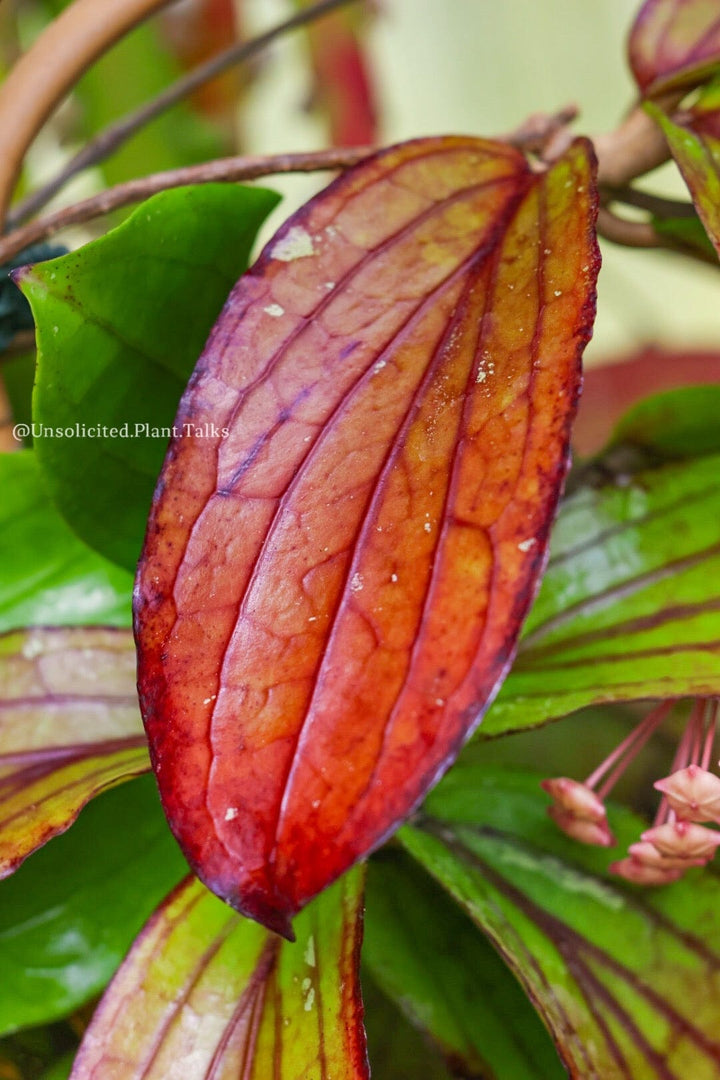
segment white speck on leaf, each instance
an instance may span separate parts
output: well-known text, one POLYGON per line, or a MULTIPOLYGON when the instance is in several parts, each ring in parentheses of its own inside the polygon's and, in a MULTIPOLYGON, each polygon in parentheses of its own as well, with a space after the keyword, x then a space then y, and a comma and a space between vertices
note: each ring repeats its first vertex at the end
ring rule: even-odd
POLYGON ((311 237, 301 226, 293 226, 274 246, 271 253, 272 258, 285 262, 290 262, 300 258, 310 256, 314 254, 313 242, 311 237))
POLYGON ((265 313, 273 317, 277 318, 282 316, 285 312, 283 308, 280 305, 273 303, 263 309, 265 313))
POLYGON ((534 546, 537 544, 537 537, 531 537, 519 543, 518 544, 518 549, 523 552, 527 552, 534 546))
POLYGON ((237 817, 238 813, 238 807, 228 807, 225 814, 225 821, 232 821, 237 817))
POLYGON ((310 967, 315 968, 316 964, 315 951, 315 944, 314 935, 311 934, 308 939, 304 955, 305 962, 310 967))
POLYGON ((363 586, 363 578, 359 573, 355 573, 352 578, 350 582, 350 589, 354 592, 358 592, 362 590, 363 586))

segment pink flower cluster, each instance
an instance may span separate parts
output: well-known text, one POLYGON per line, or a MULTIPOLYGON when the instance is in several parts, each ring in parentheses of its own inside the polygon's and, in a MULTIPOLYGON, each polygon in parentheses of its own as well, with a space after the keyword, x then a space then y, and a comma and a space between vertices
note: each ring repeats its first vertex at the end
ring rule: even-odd
MULTIPOLYGON (((709 771, 718 717, 718 699, 697 699, 674 757, 670 774, 653 785, 663 795, 653 825, 642 834, 639 841, 630 845, 627 856, 611 865, 610 870, 636 884, 659 885, 676 881, 689 867, 707 865, 720 843, 720 831, 707 827, 707 823, 720 825, 720 777, 709 771)), ((542 786, 552 799, 548 814, 566 834, 583 843, 612 847, 617 842, 608 824, 604 800, 626 768, 676 704, 669 700, 654 708, 583 783, 563 777, 544 780, 542 786)))

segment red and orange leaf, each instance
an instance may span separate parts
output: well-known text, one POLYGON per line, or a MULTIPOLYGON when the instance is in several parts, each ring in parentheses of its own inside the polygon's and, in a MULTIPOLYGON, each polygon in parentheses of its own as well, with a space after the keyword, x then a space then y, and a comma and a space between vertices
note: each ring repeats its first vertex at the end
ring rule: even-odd
POLYGON ((654 96, 667 90, 697 85, 711 72, 720 67, 720 11, 716 0, 646 0, 638 15, 630 35, 628 51, 631 68, 639 86, 645 96, 654 96))
POLYGON ((186 855, 204 882, 239 910, 288 935, 291 916, 345 869, 383 842, 452 761, 497 691, 513 657, 516 640, 544 564, 547 538, 567 466, 568 435, 578 390, 580 355, 591 329, 598 256, 593 227, 595 200, 591 150, 581 139, 547 172, 533 171, 519 153, 505 145, 460 137, 421 140, 390 149, 344 175, 288 222, 232 293, 183 398, 176 424, 191 435, 172 442, 158 487, 136 585, 136 627, 142 707, 165 810, 186 855))
POLYGON ((26 857, 52 837, 67 829, 87 802, 102 791, 149 769, 147 746, 142 729, 135 686, 135 656, 131 631, 93 627, 35 628, 11 632, 0 636, 0 878, 14 871, 26 857))
POLYGON ((144 928, 105 994, 81 1045, 70 1080, 99 1080, 116 1076, 126 1080, 257 1080, 365 1080, 369 1077, 359 980, 361 924, 362 872, 353 871, 307 909, 297 920, 298 942, 292 946, 226 908, 194 878, 187 879, 162 905, 144 928))

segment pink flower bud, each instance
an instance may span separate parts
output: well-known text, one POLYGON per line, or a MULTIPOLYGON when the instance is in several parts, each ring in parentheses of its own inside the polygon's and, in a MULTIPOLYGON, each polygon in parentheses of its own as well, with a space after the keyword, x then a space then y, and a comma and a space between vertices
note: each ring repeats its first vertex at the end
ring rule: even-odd
POLYGON ((662 854, 653 843, 642 841, 630 845, 628 854, 646 866, 665 870, 676 869, 685 870, 692 866, 702 866, 706 865, 707 860, 703 858, 685 858, 662 854))
POLYGON ((592 789, 584 784, 566 777, 559 777, 541 781, 541 786, 551 797, 557 806, 576 817, 599 823, 606 822, 606 811, 603 803, 592 789))
POLYGON ((692 764, 655 783, 654 787, 665 795, 669 805, 681 819, 693 822, 712 822, 720 824, 720 777, 697 765, 692 764))
POLYGON ((720 832, 701 825, 685 821, 676 821, 653 827, 642 834, 642 840, 650 842, 663 854, 689 859, 699 858, 705 860, 711 860, 720 841, 720 832))
POLYGON ((598 822, 579 817, 557 805, 548 806, 548 814, 563 832, 572 838, 583 843, 600 846, 613 846, 616 842, 615 838, 609 828, 606 821, 598 822))
POLYGON ((616 874, 635 884, 644 885, 666 885, 678 880, 684 872, 682 869, 663 869, 647 865, 632 856, 612 864, 609 869, 616 874))

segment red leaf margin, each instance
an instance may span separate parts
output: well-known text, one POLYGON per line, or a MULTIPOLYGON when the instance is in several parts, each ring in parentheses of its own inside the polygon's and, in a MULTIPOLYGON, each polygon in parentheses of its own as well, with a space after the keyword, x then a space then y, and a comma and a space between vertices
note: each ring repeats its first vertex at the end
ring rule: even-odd
POLYGON ((141 704, 162 798, 172 829, 201 880, 237 909, 290 938, 290 917, 341 873, 384 841, 449 766, 493 698, 510 665, 518 633, 545 564, 547 539, 568 464, 569 430, 579 389, 580 358, 592 328, 599 257, 594 228, 597 201, 591 145, 579 139, 548 172, 534 171, 514 148, 478 139, 443 137, 392 146, 342 176, 287 222, 232 292, 181 402, 175 429, 196 434, 172 441, 157 490, 136 583, 135 614, 141 704), (342 468, 312 458, 322 440, 334 445, 342 468), (552 337, 552 363, 541 348, 541 328, 552 337), (335 424, 356 393, 352 422, 335 424), (305 654, 290 649, 300 633, 305 654), (296 521, 309 521, 309 541, 296 521))

